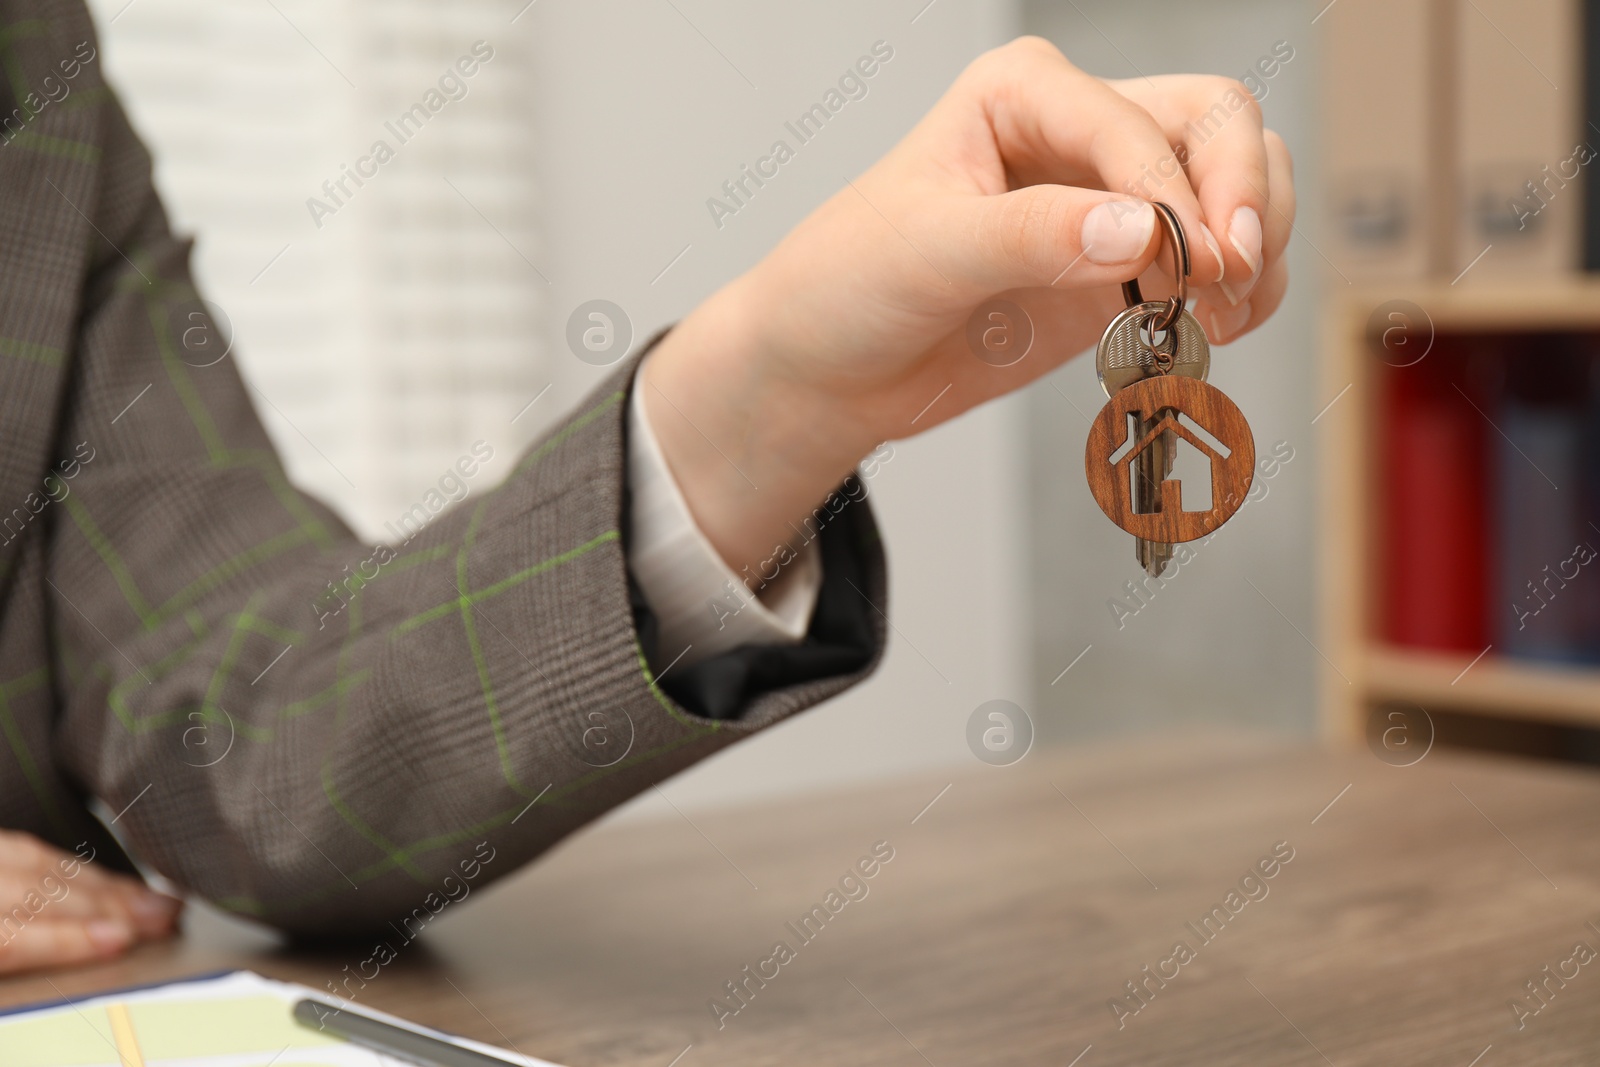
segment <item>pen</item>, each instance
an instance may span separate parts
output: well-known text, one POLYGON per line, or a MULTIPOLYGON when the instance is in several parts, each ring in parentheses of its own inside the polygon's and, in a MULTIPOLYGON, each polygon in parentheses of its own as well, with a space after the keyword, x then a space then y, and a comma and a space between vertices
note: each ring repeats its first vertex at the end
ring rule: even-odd
POLYGON ((420 1032, 407 1029, 353 1012, 345 1012, 337 1006, 303 997, 294 1004, 292 1013, 297 1022, 307 1027, 330 1032, 361 1046, 426 1067, 504 1067, 515 1062, 476 1051, 420 1032))

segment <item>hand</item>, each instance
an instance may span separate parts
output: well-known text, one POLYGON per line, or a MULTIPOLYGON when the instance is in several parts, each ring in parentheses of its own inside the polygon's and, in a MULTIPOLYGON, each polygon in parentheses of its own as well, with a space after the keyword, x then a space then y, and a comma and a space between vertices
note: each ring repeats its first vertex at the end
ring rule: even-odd
POLYGON ((175 932, 181 902, 150 890, 133 878, 103 870, 87 862, 93 852, 66 853, 21 832, 0 831, 0 975, 114 958, 136 942, 166 937, 175 932))
POLYGON ((1171 204, 1190 239, 1195 314, 1216 344, 1253 329, 1276 309, 1288 284, 1284 256, 1294 212, 1291 161, 1281 138, 1263 128, 1259 106, 1241 84, 1217 77, 1174 76, 1109 83, 1078 70, 1043 39, 1023 38, 978 58, 900 145, 806 218, 768 257, 699 306, 652 353, 640 374, 647 413, 697 522, 734 570, 766 558, 877 443, 928 429, 982 402, 1025 385, 1091 345, 1123 303, 1118 283, 1140 276, 1148 300, 1171 294, 1171 272, 1154 263, 1163 238, 1148 200, 1171 204), (965 342, 966 321, 979 305, 1001 293, 1030 313, 1036 338, 1026 359, 999 369, 976 358, 965 342))

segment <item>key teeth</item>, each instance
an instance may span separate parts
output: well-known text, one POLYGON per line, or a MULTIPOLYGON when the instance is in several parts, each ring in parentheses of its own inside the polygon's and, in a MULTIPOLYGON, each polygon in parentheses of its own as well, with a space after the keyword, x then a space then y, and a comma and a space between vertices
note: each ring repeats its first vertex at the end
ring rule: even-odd
POLYGON ((1149 576, 1158 579, 1162 577, 1174 557, 1173 546, 1169 544, 1156 542, 1147 542, 1146 559, 1142 561, 1149 576))
POLYGON ((1173 558, 1169 546, 1165 546, 1168 551, 1162 551, 1160 546, 1156 543, 1136 539, 1136 560, 1149 577, 1161 578, 1173 558))

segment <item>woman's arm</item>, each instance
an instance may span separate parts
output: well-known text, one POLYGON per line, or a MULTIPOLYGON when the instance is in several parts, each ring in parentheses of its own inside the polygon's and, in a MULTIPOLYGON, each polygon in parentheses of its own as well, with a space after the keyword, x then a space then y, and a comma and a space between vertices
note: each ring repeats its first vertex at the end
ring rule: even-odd
POLYGON ((1170 293, 1170 269, 1151 269, 1159 242, 1149 200, 1174 206, 1190 239, 1198 318, 1215 344, 1231 341, 1273 313, 1288 285, 1284 255, 1295 209, 1290 155, 1242 83, 1213 76, 1169 76, 1109 83, 1076 69, 1048 41, 1025 37, 977 58, 922 121, 885 157, 823 204, 758 265, 713 296, 678 326, 644 367, 642 389, 664 451, 700 524, 735 571, 762 559, 879 441, 911 436, 1040 377, 1095 342, 1123 302, 1118 283, 1146 273, 1146 293, 1170 293), (1002 294, 1030 313, 1036 338, 1026 359, 998 368, 975 358, 964 337, 967 319, 983 302, 1002 294))

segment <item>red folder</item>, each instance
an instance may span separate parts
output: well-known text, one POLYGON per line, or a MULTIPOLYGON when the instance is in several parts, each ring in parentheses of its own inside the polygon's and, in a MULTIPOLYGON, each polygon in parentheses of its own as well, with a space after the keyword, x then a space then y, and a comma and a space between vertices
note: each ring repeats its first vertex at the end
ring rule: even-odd
POLYGON ((1487 606, 1491 584, 1488 437, 1494 432, 1486 416, 1494 407, 1493 353, 1484 350, 1494 339, 1439 337, 1425 358, 1410 367, 1381 366, 1376 377, 1379 394, 1376 466, 1379 479, 1377 531, 1381 588, 1376 591, 1380 632, 1387 641, 1404 646, 1479 654, 1491 641, 1487 606))

